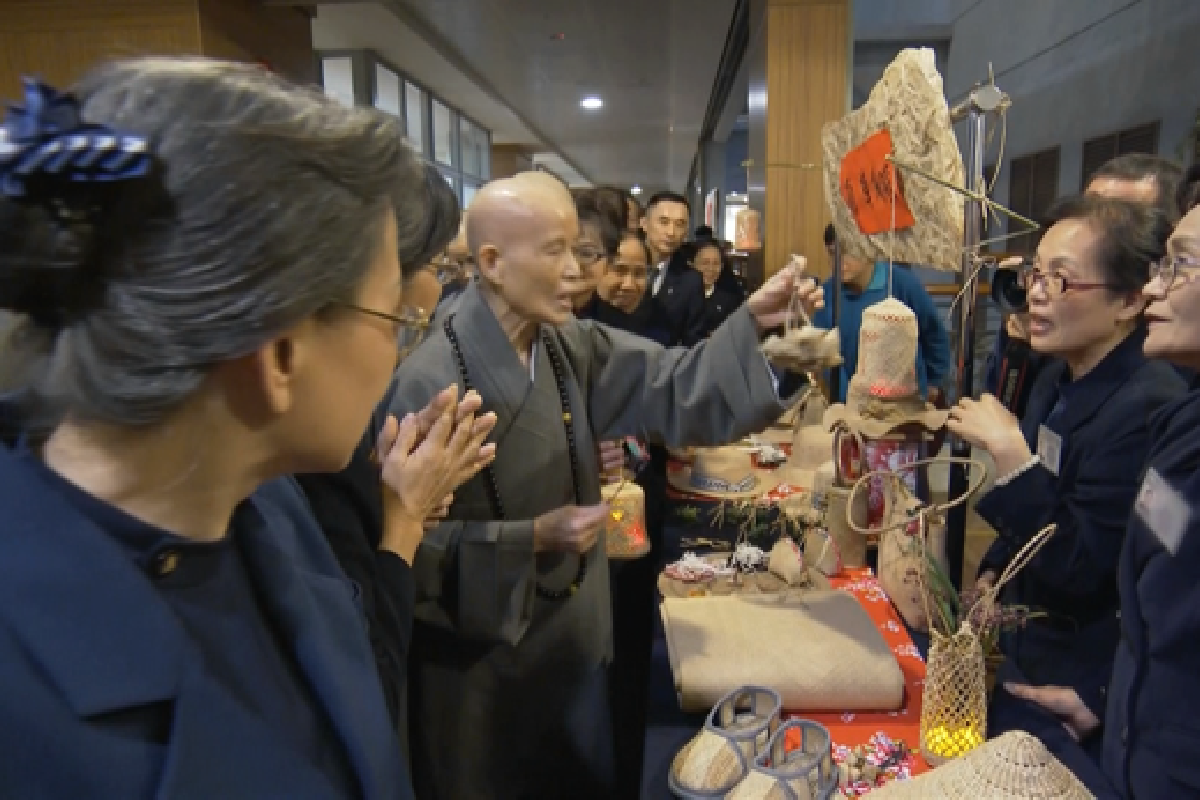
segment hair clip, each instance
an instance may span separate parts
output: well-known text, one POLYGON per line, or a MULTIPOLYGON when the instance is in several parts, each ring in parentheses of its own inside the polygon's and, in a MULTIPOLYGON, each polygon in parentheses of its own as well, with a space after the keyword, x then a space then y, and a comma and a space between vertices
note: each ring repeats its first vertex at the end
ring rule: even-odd
POLYGON ((44 204, 56 214, 73 208, 76 213, 91 210, 78 208, 79 201, 91 202, 87 187, 140 179, 150 172, 153 160, 145 137, 115 131, 107 126, 84 123, 78 100, 37 81, 25 78, 25 105, 11 105, 0 128, 0 194, 15 201, 44 204))

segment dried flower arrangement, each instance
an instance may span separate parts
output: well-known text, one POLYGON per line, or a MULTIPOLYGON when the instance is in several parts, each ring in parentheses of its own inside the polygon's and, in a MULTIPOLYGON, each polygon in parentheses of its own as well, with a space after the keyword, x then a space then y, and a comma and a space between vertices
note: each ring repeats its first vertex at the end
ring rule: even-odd
POLYGON ((941 563, 926 552, 926 569, 930 585, 927 589, 934 613, 932 621, 936 630, 943 635, 950 636, 957 632, 965 625, 978 637, 985 657, 991 657, 999 652, 1000 633, 1014 631, 1024 627, 1029 620, 1044 616, 1043 612, 1035 612, 1025 606, 1018 605, 1004 606, 997 601, 998 592, 981 592, 973 586, 959 591, 955 590, 941 563))

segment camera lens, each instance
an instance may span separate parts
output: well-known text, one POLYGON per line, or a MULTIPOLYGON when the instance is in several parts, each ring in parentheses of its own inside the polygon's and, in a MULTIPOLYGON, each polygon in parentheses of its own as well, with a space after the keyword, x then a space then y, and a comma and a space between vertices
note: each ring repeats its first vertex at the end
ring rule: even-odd
POLYGON ((1026 311, 1028 306, 1026 289, 1021 285, 1018 271, 1010 268, 998 268, 993 271, 991 283, 991 298, 1005 313, 1016 313, 1026 311))

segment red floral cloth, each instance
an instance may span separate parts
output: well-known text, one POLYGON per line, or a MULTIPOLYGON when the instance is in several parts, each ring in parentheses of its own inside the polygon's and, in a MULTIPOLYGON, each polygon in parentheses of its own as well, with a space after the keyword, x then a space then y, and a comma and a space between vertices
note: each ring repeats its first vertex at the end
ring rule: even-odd
MULTIPOLYGON (((912 751, 919 749, 919 727, 922 691, 925 675, 925 664, 891 602, 869 568, 849 568, 843 576, 830 579, 834 587, 852 593, 867 611, 894 652, 905 679, 905 700, 902 708, 892 712, 855 712, 790 714, 819 722, 829 730, 837 753, 837 747, 867 746, 868 750, 879 745, 881 741, 902 741, 912 751)), ((919 753, 914 753, 907 770, 913 776, 928 771, 929 767, 919 753)), ((789 740, 790 745, 797 746, 801 743, 797 732, 794 741, 789 740)))

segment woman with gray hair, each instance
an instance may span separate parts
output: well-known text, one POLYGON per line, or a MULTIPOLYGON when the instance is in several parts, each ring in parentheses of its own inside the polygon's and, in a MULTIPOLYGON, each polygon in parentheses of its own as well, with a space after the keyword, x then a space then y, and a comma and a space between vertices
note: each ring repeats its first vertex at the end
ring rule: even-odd
MULTIPOLYGON (((198 59, 141 59, 115 63, 92 72, 71 96, 29 81, 24 106, 11 109, 0 131, 0 305, 25 317, 3 352, 19 394, 0 406, 0 510, 5 520, 0 569, 0 781, 13 797, 412 797, 411 787, 387 713, 355 594, 289 474, 338 470, 348 461, 393 373, 400 331, 412 322, 403 305, 401 277, 419 264, 400 263, 397 255, 431 231, 422 174, 395 121, 371 110, 351 109, 252 67, 198 59)), ((387 543, 409 557, 422 537, 422 522, 491 452, 480 447, 493 421, 462 412, 452 389, 422 412, 384 426, 378 450, 388 494, 387 543)))

